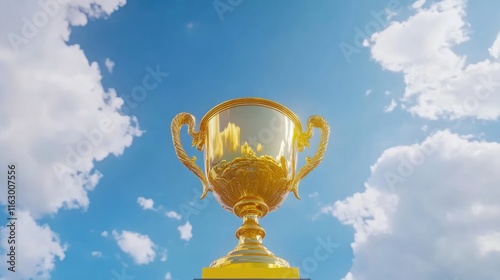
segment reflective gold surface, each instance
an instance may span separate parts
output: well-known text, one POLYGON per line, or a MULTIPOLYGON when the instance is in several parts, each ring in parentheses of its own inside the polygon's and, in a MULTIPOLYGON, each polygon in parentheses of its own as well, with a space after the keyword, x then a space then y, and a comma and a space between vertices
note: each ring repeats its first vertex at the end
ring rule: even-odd
POLYGON ((289 191, 291 176, 287 176, 288 174, 284 157, 281 155, 281 164, 272 157, 265 155, 258 157, 254 155, 244 155, 227 162, 223 160, 211 168, 208 174, 208 180, 213 189, 215 198, 224 208, 232 212, 234 205, 246 198, 257 198, 265 204, 268 210, 263 215, 268 212, 276 210, 286 197, 289 191))
POLYGON ((329 135, 329 126, 323 118, 318 116, 311 116, 307 123, 307 131, 303 132, 299 119, 289 109, 275 102, 259 98, 240 98, 221 103, 208 112, 201 121, 199 132, 194 131, 195 119, 190 113, 179 113, 172 122, 171 128, 174 147, 179 160, 196 175, 202 183, 203 189, 202 199, 209 191, 213 191, 214 196, 223 208, 243 218, 243 224, 236 233, 239 243, 228 255, 213 262, 210 267, 219 268, 226 267, 283 268, 290 267, 286 261, 273 255, 262 243, 265 233, 264 229, 258 224, 258 219, 265 216, 268 212, 276 210, 292 191, 298 199, 298 185, 301 179, 319 164, 325 154, 329 135), (192 145, 199 150, 205 149, 205 172, 195 163, 196 157, 190 158, 183 149, 180 136, 180 130, 183 125, 187 125, 189 134, 193 139, 192 145), (302 151, 304 147, 309 147, 309 139, 313 136, 313 128, 319 128, 321 135, 318 149, 312 158, 306 158, 306 164, 296 173, 297 152, 302 151))

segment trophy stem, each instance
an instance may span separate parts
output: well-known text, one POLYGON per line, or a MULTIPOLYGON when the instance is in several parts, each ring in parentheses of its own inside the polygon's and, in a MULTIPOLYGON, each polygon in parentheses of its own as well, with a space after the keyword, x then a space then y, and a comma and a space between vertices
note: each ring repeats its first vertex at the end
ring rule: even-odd
POLYGON ((263 268, 290 268, 288 262, 276 256, 261 243, 266 234, 265 230, 258 224, 258 219, 267 214, 268 210, 267 206, 262 201, 251 199, 244 199, 235 205, 233 209, 234 213, 243 219, 243 223, 236 232, 236 236, 239 242, 235 249, 230 252, 225 256, 213 262, 210 266, 211 268, 232 267, 263 268))
POLYGON ((247 213, 241 218, 243 219, 243 223, 238 229, 236 232, 236 236, 238 240, 241 240, 242 238, 247 239, 257 239, 262 240, 265 236, 266 232, 265 231, 260 225, 258 222, 260 215, 256 213, 247 213))

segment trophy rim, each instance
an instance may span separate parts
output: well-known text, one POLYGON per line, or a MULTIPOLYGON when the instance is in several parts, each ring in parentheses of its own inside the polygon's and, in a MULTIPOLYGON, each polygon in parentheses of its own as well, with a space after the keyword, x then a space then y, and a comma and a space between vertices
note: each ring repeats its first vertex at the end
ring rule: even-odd
POLYGON ((246 106, 259 106, 275 110, 283 114, 289 118, 295 125, 295 127, 298 131, 302 131, 302 126, 300 120, 294 112, 283 105, 277 102, 268 99, 257 97, 244 97, 242 98, 237 98, 228 100, 221 103, 217 105, 208 111, 203 117, 200 122, 200 131, 204 128, 212 118, 221 112, 232 108, 246 106))

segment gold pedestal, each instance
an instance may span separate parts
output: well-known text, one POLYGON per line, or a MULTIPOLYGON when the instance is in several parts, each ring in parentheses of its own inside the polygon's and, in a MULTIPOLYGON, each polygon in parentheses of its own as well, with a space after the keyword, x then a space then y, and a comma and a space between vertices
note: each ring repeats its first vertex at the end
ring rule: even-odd
POLYGON ((224 268, 203 268, 202 275, 202 279, 225 279, 223 278, 232 279, 300 279, 299 274, 298 268, 258 268, 246 267, 234 268, 226 267, 224 268))

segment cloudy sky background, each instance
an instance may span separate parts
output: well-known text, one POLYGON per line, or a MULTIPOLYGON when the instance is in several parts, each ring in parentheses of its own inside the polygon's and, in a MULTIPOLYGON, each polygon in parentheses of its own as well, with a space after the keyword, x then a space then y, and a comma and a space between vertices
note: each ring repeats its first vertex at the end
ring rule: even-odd
MULTIPOLYGON (((457 0, 427 1, 394 0, 372 1, 257 1, 227 0, 203 1, 46 0, 36 1, 0 0, 0 146, 1 182, 6 182, 7 163, 16 163, 18 171, 17 237, 18 261, 16 274, 6 271, 7 228, 0 226, 0 279, 190 279, 201 276, 201 268, 231 250, 237 242, 233 235, 241 221, 221 208, 211 195, 199 202, 201 184, 174 156, 169 127, 171 119, 179 112, 190 112, 199 119, 213 106, 230 98, 256 96, 276 100, 294 111, 304 123, 313 113, 325 117, 332 128, 330 145, 323 163, 301 183, 301 202, 290 196, 280 209, 261 220, 268 233, 264 242, 273 252, 300 268, 302 276, 314 279, 396 280, 497 279, 500 274, 500 126, 500 2, 493 0, 473 1, 457 0)), ((0 196, 1 220, 6 221, 6 187, 0 196)), ((299 156, 311 155, 318 139, 316 134, 310 149, 299 156)), ((202 157, 195 149, 187 149, 190 154, 202 157)))

